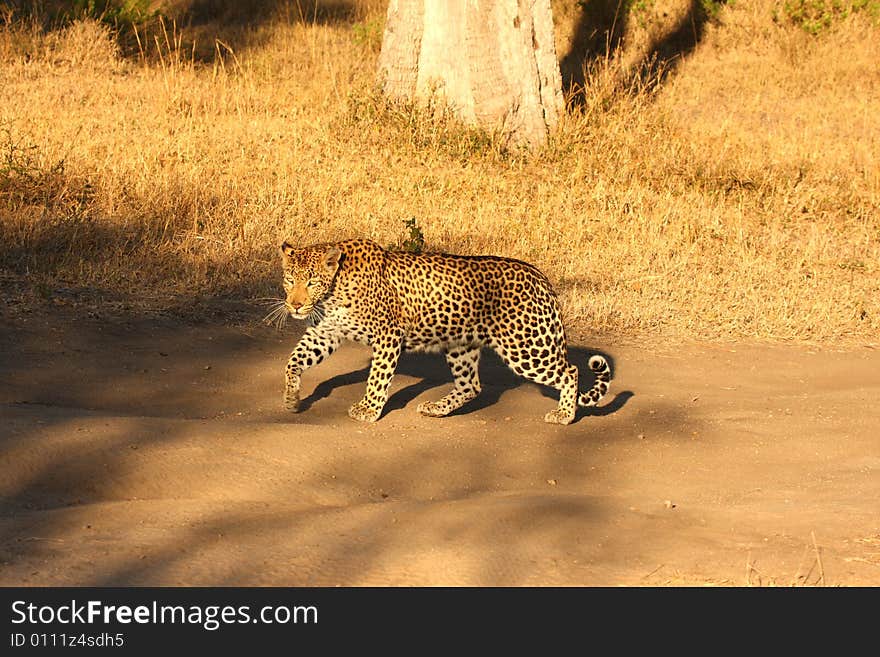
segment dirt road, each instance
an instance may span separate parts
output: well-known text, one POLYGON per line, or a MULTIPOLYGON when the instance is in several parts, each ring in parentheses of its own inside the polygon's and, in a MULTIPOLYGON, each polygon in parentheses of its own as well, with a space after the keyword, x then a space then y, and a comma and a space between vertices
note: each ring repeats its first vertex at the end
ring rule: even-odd
POLYGON ((297 331, 159 319, 125 321, 90 318, 75 310, 0 318, 0 585, 770 585, 807 584, 880 585, 880 350, 865 348, 837 352, 788 347, 700 344, 677 347, 618 343, 609 337, 575 350, 573 357, 585 372, 588 353, 605 353, 616 376, 603 406, 567 427, 546 426, 541 417, 556 404, 545 390, 519 380, 495 359, 486 358, 482 368, 483 396, 451 418, 427 419, 416 414, 417 403, 442 396, 451 379, 441 356, 404 357, 383 419, 371 426, 349 420, 345 409, 362 395, 370 352, 351 344, 304 377, 305 410, 295 416, 281 410, 281 375, 297 331))

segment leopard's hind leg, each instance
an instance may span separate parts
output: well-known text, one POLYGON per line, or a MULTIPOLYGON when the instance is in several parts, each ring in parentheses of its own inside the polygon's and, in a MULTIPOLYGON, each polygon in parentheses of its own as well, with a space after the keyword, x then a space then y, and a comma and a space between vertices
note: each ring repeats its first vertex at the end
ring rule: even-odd
POLYGON ((505 336, 494 339, 490 344, 509 367, 517 374, 533 382, 555 388, 560 392, 558 407, 545 415, 544 420, 549 423, 558 424, 569 424, 574 420, 577 404, 578 368, 568 362, 563 332, 560 325, 555 335, 551 332, 544 336, 540 336, 531 343, 523 345, 512 336, 505 336))

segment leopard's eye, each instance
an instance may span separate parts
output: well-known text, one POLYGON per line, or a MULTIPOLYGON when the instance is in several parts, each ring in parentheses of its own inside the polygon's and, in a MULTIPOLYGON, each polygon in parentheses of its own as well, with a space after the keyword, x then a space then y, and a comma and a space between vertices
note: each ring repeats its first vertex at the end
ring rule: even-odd
POLYGON ((319 279, 312 279, 308 281, 307 286, 308 287, 312 288, 318 286, 320 282, 319 279))

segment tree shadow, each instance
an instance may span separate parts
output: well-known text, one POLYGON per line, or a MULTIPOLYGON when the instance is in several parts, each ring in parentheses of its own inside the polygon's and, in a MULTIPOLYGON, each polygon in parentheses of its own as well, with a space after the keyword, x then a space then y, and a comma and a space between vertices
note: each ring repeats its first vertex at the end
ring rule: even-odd
POLYGON ((706 27, 716 17, 721 5, 726 4, 728 0, 714 0, 710 2, 703 0, 692 0, 691 5, 672 30, 653 41, 644 60, 642 78, 655 80, 660 84, 669 76, 685 57, 692 53, 704 38, 706 27))
POLYGON ((621 46, 629 18, 628 13, 622 6, 621 0, 596 0, 589 2, 576 2, 578 15, 569 51, 560 59, 560 70, 562 77, 563 89, 567 96, 574 91, 583 89, 585 82, 584 70, 590 63, 618 50, 621 46))
MULTIPOLYGON (((585 74, 596 62, 613 55, 623 47, 628 27, 633 20, 633 3, 622 0, 596 0, 578 3, 579 13, 569 51, 559 60, 565 95, 576 103, 582 103, 586 83, 585 74)), ((662 84, 684 58, 695 50, 704 37, 706 27, 712 20, 716 20, 719 9, 728 0, 692 0, 687 10, 675 22, 671 28, 654 37, 634 67, 635 74, 644 83, 649 83, 653 87, 662 84)))

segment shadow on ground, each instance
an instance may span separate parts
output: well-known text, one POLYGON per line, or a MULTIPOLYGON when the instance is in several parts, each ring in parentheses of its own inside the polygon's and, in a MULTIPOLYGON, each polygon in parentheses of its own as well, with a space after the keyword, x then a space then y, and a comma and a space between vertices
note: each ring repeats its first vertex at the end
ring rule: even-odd
MULTIPOLYGON (((437 400, 452 388, 452 376, 441 354, 403 353, 396 373, 421 380, 391 392, 384 414, 405 408, 425 392, 436 389, 437 400)), ((495 353, 488 349, 483 349, 480 360, 480 376, 482 391, 478 397, 452 413, 452 416, 471 414, 495 405, 505 392, 523 386, 530 386, 539 390, 543 396, 558 400, 558 392, 550 388, 533 384, 512 372, 495 353)), ((330 396, 337 388, 357 384, 366 385, 370 369, 368 365, 355 371, 343 373, 321 382, 308 397, 302 400, 299 412, 306 412, 314 403, 330 396)), ((579 367, 579 391, 588 390, 595 381, 595 376, 587 365, 589 358, 599 352, 577 347, 569 349, 569 360, 579 367)), ((575 421, 584 416, 598 416, 607 415, 620 409, 634 393, 627 390, 607 395, 600 407, 580 408, 575 421)), ((613 374, 615 366, 613 357, 608 354, 602 353, 608 362, 613 374)))

